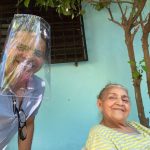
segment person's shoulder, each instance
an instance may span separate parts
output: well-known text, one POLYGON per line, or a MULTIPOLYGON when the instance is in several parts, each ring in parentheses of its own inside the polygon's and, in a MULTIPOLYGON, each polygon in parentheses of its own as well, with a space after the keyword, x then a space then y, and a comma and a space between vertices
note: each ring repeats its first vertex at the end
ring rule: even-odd
POLYGON ((45 87, 45 81, 36 75, 33 75, 32 80, 32 81, 34 85, 34 86, 38 86, 45 87))
POLYGON ((143 125, 135 121, 129 121, 129 124, 133 126, 138 130, 149 131, 150 133, 150 129, 143 125))
POLYGON ((102 142, 101 145, 104 141, 104 144, 106 142, 110 144, 110 140, 111 140, 113 133, 112 135, 112 130, 107 129, 106 127, 100 124, 93 126, 90 130, 88 137, 88 139, 96 140, 98 142, 102 142))
POLYGON ((34 75, 32 76, 33 80, 38 81, 43 81, 43 79, 42 79, 36 75, 34 75))
POLYGON ((93 132, 99 128, 99 125, 95 125, 89 130, 93 132))
POLYGON ((139 123, 135 121, 128 121, 129 124, 135 126, 142 126, 145 127, 139 123))
POLYGON ((102 126, 103 125, 97 124, 99 125, 94 125, 90 130, 90 134, 96 134, 104 130, 102 126))

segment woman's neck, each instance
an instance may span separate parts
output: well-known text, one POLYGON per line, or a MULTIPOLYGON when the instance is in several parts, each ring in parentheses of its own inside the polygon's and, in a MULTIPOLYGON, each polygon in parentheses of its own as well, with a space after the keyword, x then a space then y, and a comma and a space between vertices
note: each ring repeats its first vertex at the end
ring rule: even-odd
POLYGON ((24 83, 19 83, 18 81, 18 83, 13 86, 12 84, 11 88, 12 90, 17 96, 17 93, 26 89, 27 89, 27 83, 26 82, 24 83))
POLYGON ((127 126, 127 122, 125 121, 116 121, 103 119, 101 122, 101 124, 102 124, 108 127, 113 128, 122 128, 127 126))

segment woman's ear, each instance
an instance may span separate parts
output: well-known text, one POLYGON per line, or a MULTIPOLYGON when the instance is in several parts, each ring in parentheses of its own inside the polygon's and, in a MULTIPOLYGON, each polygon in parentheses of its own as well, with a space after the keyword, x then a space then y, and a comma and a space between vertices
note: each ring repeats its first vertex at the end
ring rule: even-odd
POLYGON ((102 101, 103 100, 99 99, 97 101, 97 106, 100 112, 102 112, 102 101))

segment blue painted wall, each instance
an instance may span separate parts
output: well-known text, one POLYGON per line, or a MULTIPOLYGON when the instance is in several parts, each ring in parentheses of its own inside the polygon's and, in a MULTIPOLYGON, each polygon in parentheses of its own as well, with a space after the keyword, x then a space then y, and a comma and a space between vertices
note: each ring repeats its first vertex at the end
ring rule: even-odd
MULTIPOLYGON (((134 120, 138 121, 136 105, 135 101, 129 64, 128 63, 128 56, 126 46, 124 40, 124 34, 122 29, 108 20, 108 15, 107 11, 103 10, 100 12, 95 11, 90 7, 86 6, 86 14, 84 15, 84 19, 86 39, 89 61, 85 62, 80 62, 78 67, 75 67, 74 63, 60 64, 51 65, 51 80, 50 87, 47 88, 45 95, 45 97, 36 120, 35 136, 33 142, 33 150, 80 150, 84 144, 86 140, 89 130, 93 125, 99 123, 100 117, 96 104, 96 97, 103 86, 109 82, 114 82, 121 83, 129 89, 129 93, 131 100, 132 106, 132 110, 128 120, 134 120)), ((150 104, 147 95, 144 95, 145 111, 146 115, 150 117, 149 114, 150 109, 148 104, 150 104)), ((135 46, 137 50, 137 57, 141 57, 139 40, 140 34, 136 36, 135 46)), ((16 150, 16 139, 13 140, 8 148, 10 150, 16 150)), ((118 18, 118 11, 113 5, 113 12, 118 18)), ((143 92, 145 89, 145 84, 143 81, 143 92)), ((42 71, 38 74, 44 76, 42 71)))

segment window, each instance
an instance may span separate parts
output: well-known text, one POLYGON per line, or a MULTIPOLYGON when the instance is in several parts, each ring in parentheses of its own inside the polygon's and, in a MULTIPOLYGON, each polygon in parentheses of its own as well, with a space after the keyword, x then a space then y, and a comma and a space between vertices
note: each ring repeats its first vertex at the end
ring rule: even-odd
POLYGON ((44 8, 35 7, 35 4, 31 4, 29 8, 28 9, 23 6, 19 6, 17 9, 14 0, 7 2, 8 0, 4 0, 0 2, 0 25, 1 23, 0 30, 0 48, 2 48, 6 35, 8 26, 14 14, 18 12, 23 13, 34 14, 42 17, 50 24, 51 28, 51 63, 58 63, 73 62, 77 63, 80 61, 87 61, 88 59, 85 38, 83 21, 82 16, 77 17, 73 19, 70 18, 72 17, 60 15, 55 11, 56 10, 51 8, 46 11, 44 8))

